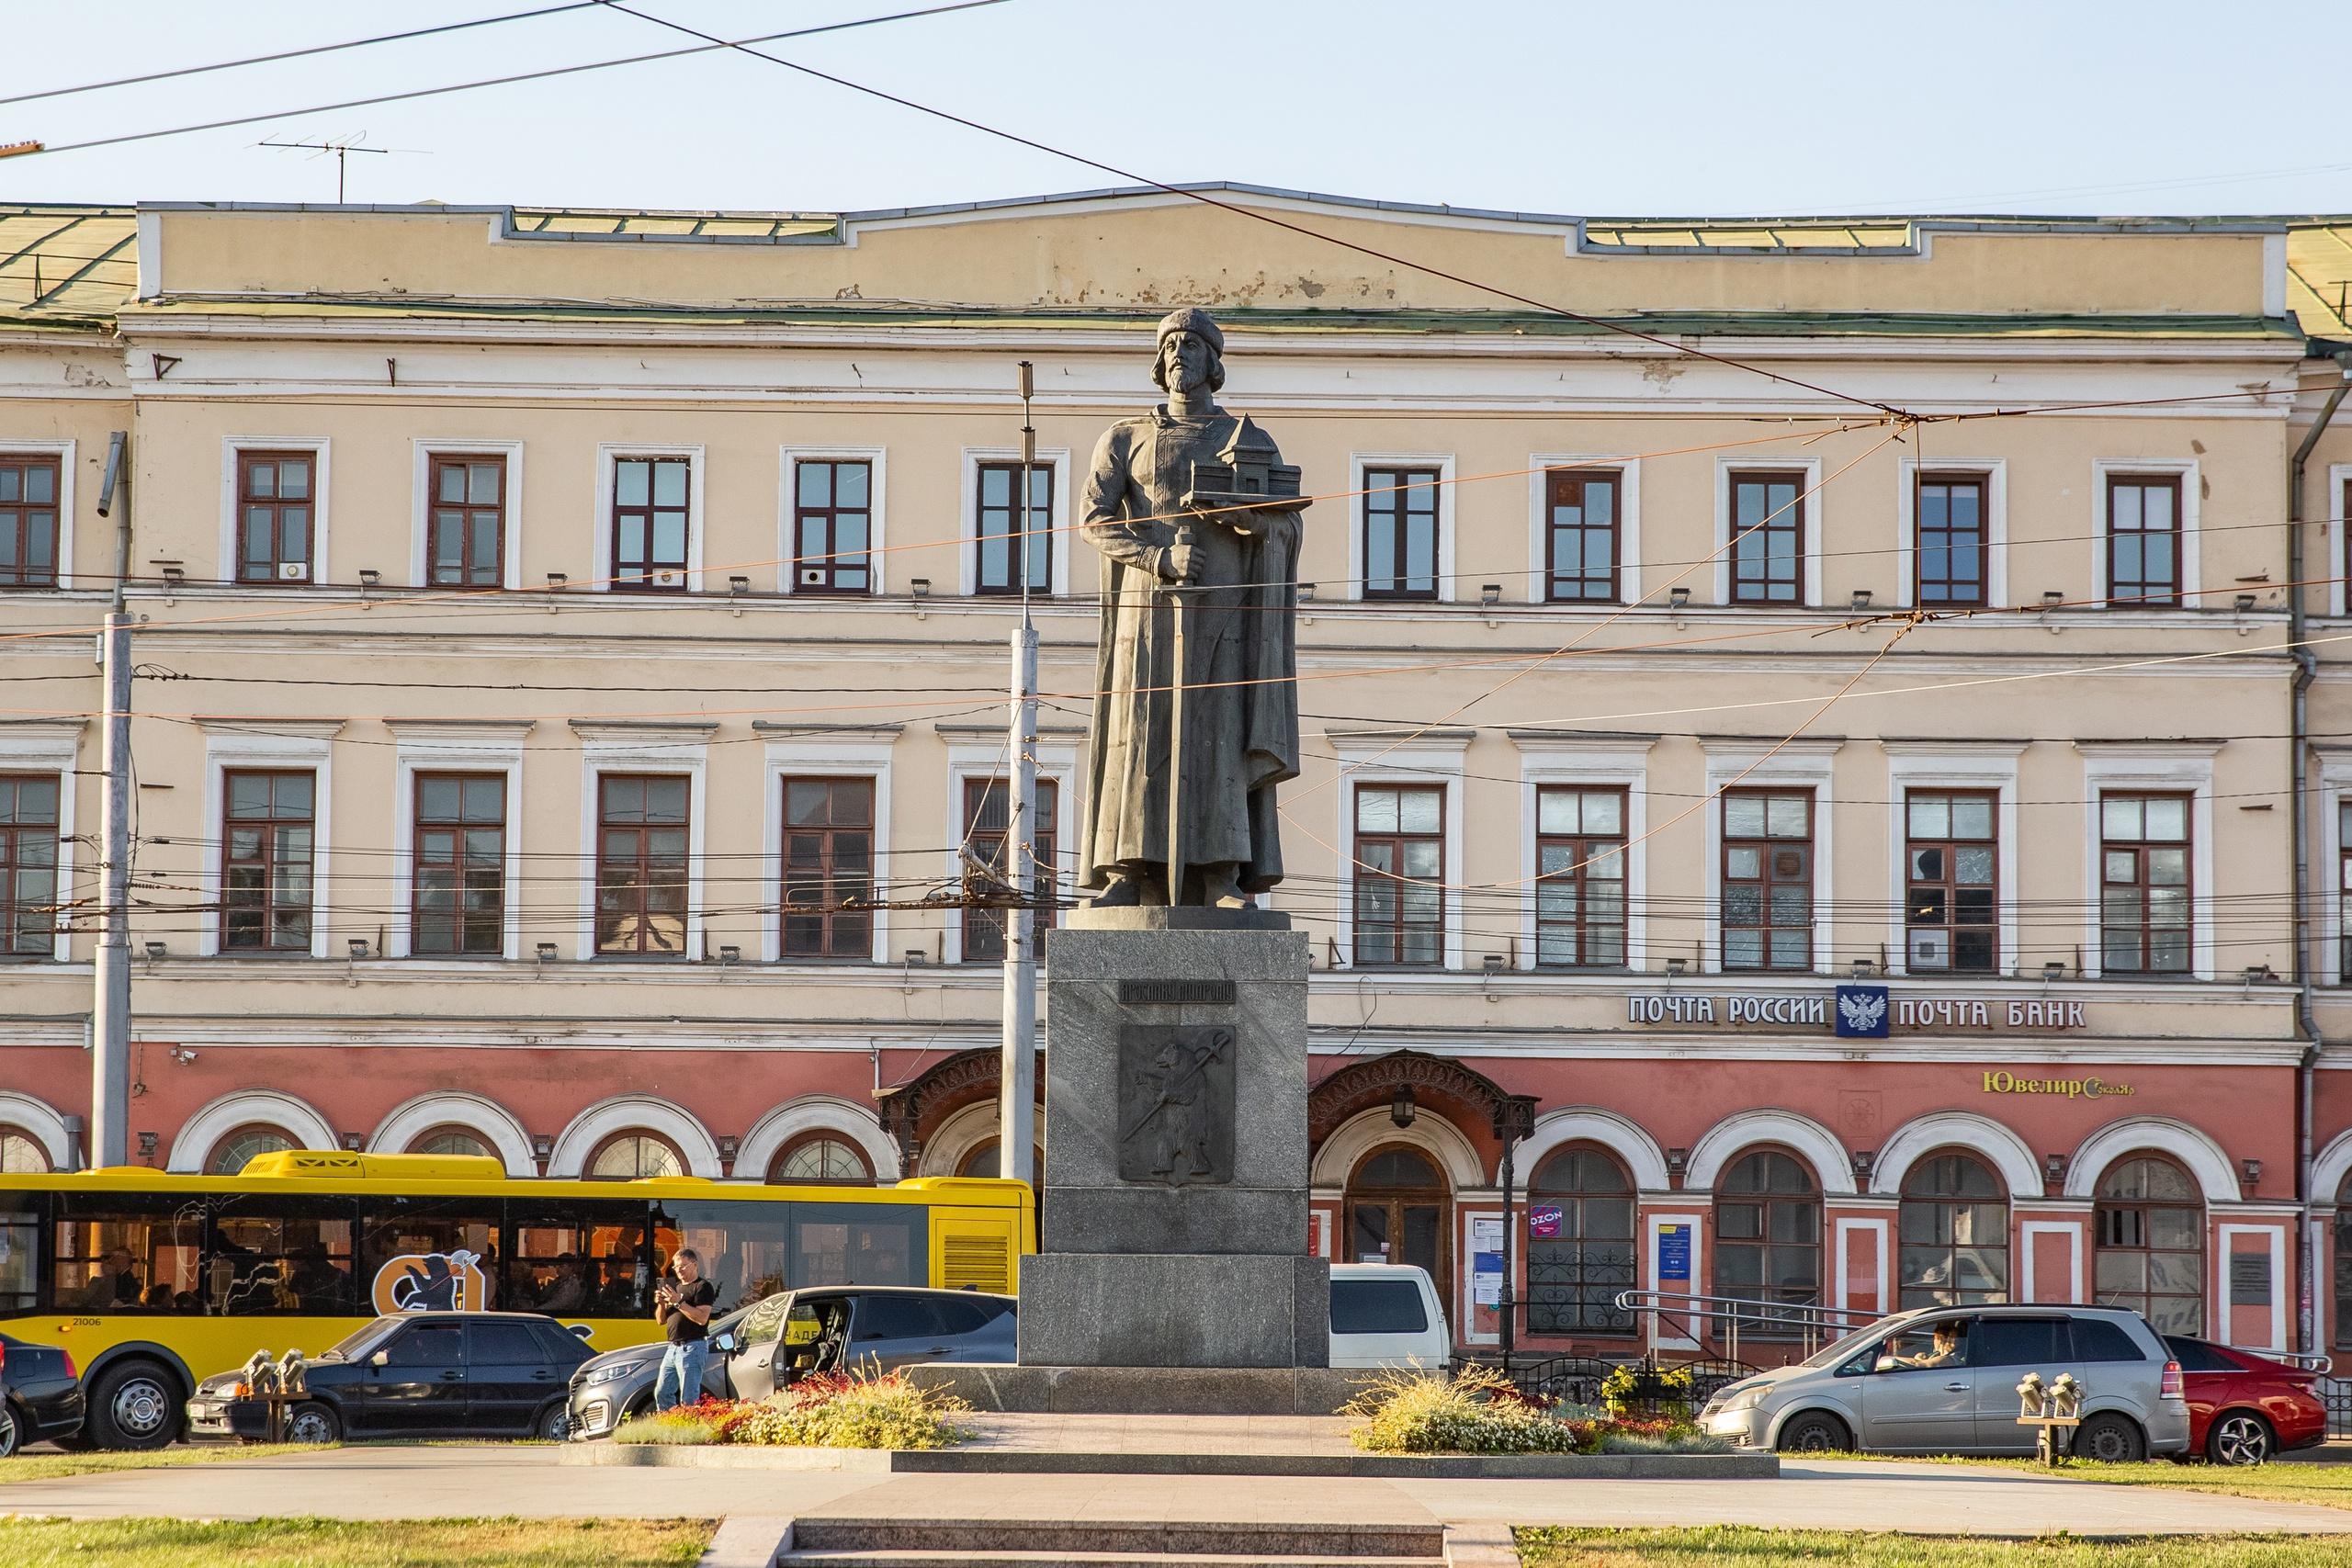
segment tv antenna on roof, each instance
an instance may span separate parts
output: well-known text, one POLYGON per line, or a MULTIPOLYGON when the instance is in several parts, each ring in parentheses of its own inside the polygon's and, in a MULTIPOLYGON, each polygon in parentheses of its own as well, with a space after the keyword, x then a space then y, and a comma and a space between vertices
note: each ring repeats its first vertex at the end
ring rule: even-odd
POLYGON ((254 145, 279 149, 312 151, 314 157, 334 153, 337 160, 337 205, 344 204, 347 172, 347 157, 353 153, 386 155, 419 152, 423 150, 380 148, 364 145, 366 131, 362 130, 353 137, 313 141, 282 141, 266 140, 254 145))

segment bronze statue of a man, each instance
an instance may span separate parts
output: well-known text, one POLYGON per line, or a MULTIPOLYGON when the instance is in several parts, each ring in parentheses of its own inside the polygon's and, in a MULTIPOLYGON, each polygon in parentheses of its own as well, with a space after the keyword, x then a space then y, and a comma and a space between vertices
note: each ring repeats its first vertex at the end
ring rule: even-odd
POLYGON ((1296 470, 1283 468, 1272 441, 1248 419, 1225 412, 1213 399, 1224 381, 1222 330, 1204 310, 1183 309, 1159 322, 1154 378, 1169 398, 1146 416, 1116 423, 1099 442, 1084 488, 1081 526, 1102 558, 1100 646, 1080 856, 1080 886, 1098 889, 1097 907, 1170 904, 1239 908, 1283 875, 1274 789, 1299 771, 1294 615, 1301 506, 1265 505, 1265 498, 1297 497, 1296 470), (1183 868, 1170 887, 1170 862, 1183 868))

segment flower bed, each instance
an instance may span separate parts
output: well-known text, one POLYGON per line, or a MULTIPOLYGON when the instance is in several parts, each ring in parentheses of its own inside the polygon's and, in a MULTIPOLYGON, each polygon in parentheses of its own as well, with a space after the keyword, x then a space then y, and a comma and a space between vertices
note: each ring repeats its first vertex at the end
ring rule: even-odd
POLYGON ((754 1446, 890 1450, 933 1450, 965 1442, 972 1433, 953 1419, 970 1408, 952 1394, 920 1389, 899 1375, 828 1374, 805 1378, 788 1389, 762 1401, 723 1401, 707 1397, 702 1402, 624 1422, 612 1435, 614 1443, 677 1446, 754 1446))
POLYGON ((1357 1448, 1370 1452, 1424 1454, 1710 1454, 1729 1452, 1728 1446, 1685 1421, 1620 1414, 1526 1395, 1491 1369, 1468 1365, 1450 1378, 1428 1374, 1387 1373, 1345 1408, 1355 1422, 1349 1436, 1357 1448))

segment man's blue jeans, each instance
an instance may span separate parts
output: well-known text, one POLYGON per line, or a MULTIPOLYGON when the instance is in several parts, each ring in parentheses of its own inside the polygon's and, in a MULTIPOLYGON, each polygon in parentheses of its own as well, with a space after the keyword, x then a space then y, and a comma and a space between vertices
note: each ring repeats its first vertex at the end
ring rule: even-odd
POLYGON ((680 1405, 697 1404, 704 1396, 703 1381, 707 1357, 707 1339, 697 1339, 684 1343, 671 1343, 665 1349, 657 1377, 654 1402, 656 1412, 680 1405))

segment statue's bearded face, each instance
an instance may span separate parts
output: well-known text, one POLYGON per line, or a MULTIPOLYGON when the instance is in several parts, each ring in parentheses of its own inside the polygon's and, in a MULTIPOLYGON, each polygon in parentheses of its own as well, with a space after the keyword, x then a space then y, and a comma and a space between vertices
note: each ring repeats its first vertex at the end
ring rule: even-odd
POLYGON ((1205 337, 1182 330, 1170 333, 1161 343, 1162 376, 1169 391, 1189 394, 1203 390, 1207 385, 1213 351, 1205 337))

